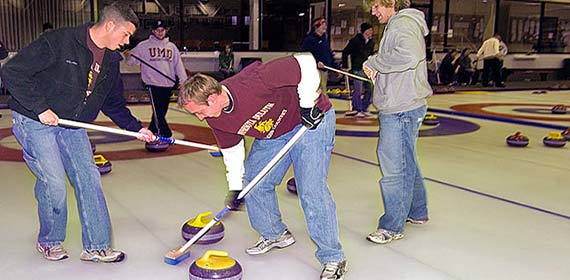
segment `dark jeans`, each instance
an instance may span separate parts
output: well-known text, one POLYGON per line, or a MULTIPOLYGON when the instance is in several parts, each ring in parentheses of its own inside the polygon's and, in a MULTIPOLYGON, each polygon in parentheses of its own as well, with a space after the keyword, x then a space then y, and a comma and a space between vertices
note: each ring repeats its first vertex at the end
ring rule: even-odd
POLYGON ((492 58, 490 59, 485 59, 484 62, 484 66, 482 76, 482 85, 485 86, 489 86, 489 81, 490 83, 489 77, 493 81, 495 85, 502 85, 503 83, 501 76, 501 72, 502 62, 497 58, 492 58))
MULTIPOLYGON (((355 79, 353 83, 354 87, 352 99, 352 109, 358 112, 367 112, 369 106, 371 102, 372 91, 372 87, 370 83, 355 79)), ((350 71, 354 74, 362 77, 366 77, 363 70, 357 70, 355 71, 350 71)))
POLYGON ((154 104, 155 112, 153 110, 153 115, 150 123, 148 129, 154 133, 164 137, 172 137, 172 132, 165 118, 168 108, 170 101, 170 97, 172 93, 172 87, 160 87, 148 85, 149 90, 154 104))

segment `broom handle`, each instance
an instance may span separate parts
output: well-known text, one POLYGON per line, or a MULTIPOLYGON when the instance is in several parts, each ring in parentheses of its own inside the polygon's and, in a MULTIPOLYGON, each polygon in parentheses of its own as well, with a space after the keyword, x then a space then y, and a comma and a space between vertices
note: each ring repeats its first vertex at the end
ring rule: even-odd
POLYGON ((257 176, 253 178, 251 182, 239 193, 238 198, 239 199, 243 198, 269 171, 290 149, 297 141, 308 129, 307 127, 303 126, 296 133, 285 145, 272 159, 258 174, 257 176))
MULTIPOLYGON (((306 131, 309 128, 302 126, 301 128, 272 159, 258 174, 240 193, 237 198, 239 199, 243 198, 273 167, 290 149, 306 131)), ((223 210, 218 213, 214 218, 195 235, 191 239, 178 249, 178 252, 183 253, 192 245, 198 240, 217 222, 230 210, 230 206, 226 206, 223 210)))
POLYGON ((325 65, 324 68, 325 69, 345 75, 351 77, 355 79, 361 80, 366 82, 373 83, 372 80, 366 78, 361 76, 357 75, 344 71, 334 68, 330 67, 325 65))
POLYGON ((133 57, 139 61, 140 62, 144 64, 158 73, 171 81, 175 83, 177 82, 177 81, 164 73, 155 67, 151 65, 139 57, 134 54, 130 53, 129 55, 133 57))
MULTIPOLYGON (((99 131, 128 136, 138 138, 144 135, 140 133, 114 128, 97 125, 80 122, 69 120, 63 119, 59 119, 59 124, 62 125, 99 131)), ((153 141, 159 141, 168 143, 173 144, 178 144, 198 148, 219 151, 219 148, 215 146, 203 144, 163 137, 158 136, 154 136, 153 141)))

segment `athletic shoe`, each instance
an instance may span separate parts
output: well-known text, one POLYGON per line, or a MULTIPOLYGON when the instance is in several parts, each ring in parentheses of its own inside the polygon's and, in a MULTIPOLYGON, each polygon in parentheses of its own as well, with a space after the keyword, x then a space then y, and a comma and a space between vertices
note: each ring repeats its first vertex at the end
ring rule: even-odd
POLYGON ((362 113, 366 116, 373 116, 374 114, 368 111, 366 111, 362 113))
POLYGON ((396 233, 392 232, 382 229, 378 229, 367 236, 367 240, 368 240, 374 243, 381 244, 386 244, 394 240, 396 240, 400 239, 404 237, 404 235, 400 233, 396 233))
POLYGON ((292 234, 287 230, 279 237, 279 238, 275 240, 271 240, 267 239, 261 236, 255 245, 245 250, 247 254, 252 255, 256 255, 263 254, 269 251, 273 248, 277 247, 278 248, 284 248, 289 246, 296 242, 292 234))
POLYGON ((69 256, 67 252, 61 245, 49 246, 44 246, 38 243, 37 248, 38 252, 42 253, 44 257, 45 258, 49 260, 56 261, 60 260, 67 259, 69 256))
POLYGON ((344 275, 348 270, 347 268, 347 264, 346 260, 344 260, 340 262, 333 262, 324 264, 324 267, 321 273, 320 278, 322 280, 338 280, 343 279, 344 275))
POLYGON ((102 262, 109 263, 116 262, 120 262, 125 259, 125 255, 123 252, 110 248, 103 250, 83 250, 79 257, 83 261, 102 262))
POLYGON ((366 116, 363 112, 359 112, 354 116, 360 118, 366 117, 366 116))
POLYGON ((413 224, 415 224, 419 225, 427 223, 428 222, 427 218, 426 220, 419 220, 413 219, 408 217, 406 220, 406 222, 413 224))

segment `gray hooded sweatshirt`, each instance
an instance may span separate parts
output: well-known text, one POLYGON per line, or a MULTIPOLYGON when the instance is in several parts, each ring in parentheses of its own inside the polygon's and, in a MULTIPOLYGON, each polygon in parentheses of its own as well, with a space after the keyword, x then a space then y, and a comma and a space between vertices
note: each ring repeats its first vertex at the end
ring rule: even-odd
POLYGON ((381 40, 378 54, 369 57, 364 65, 378 72, 375 79, 373 103, 380 113, 389 114, 413 110, 427 104, 426 99, 433 92, 427 77, 426 55, 424 38, 429 32, 423 13, 416 9, 404 9, 399 11, 389 19, 381 40))

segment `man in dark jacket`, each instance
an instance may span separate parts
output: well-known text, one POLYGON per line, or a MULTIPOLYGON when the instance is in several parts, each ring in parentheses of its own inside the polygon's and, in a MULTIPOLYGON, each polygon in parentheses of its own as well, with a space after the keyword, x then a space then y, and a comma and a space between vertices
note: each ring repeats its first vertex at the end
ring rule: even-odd
POLYGON ((82 229, 83 250, 80 255, 80 260, 100 262, 118 262, 124 260, 125 254, 112 248, 110 219, 101 184, 100 175, 94 161, 86 130, 58 126, 59 118, 69 119, 84 122, 92 122, 101 109, 122 128, 142 133, 141 140, 150 141, 153 134, 143 127, 131 114, 122 95, 119 67, 120 55, 114 51, 124 44, 128 43, 138 24, 138 18, 129 7, 116 3, 104 7, 96 24, 87 24, 72 28, 65 28, 45 33, 22 50, 2 67, 0 74, 12 96, 8 103, 13 112, 13 133, 22 146, 25 161, 36 177, 35 194, 37 200, 40 227, 38 236, 37 249, 47 260, 60 260, 68 258, 68 254, 62 246, 66 233, 67 216, 66 195, 66 176, 74 187, 82 229))
MULTIPOLYGON (((5 47, 4 48, 4 44, 0 41, 0 60, 2 60, 8 57, 8 53, 5 47)), ((1 78, 0 80, 0 90, 2 90, 3 92, 3 88, 1 78)), ((1 67, 1 62, 0 65, 1 67)))
MULTIPOLYGON (((373 54, 374 42, 372 39, 373 29, 369 23, 362 23, 360 27, 360 32, 352 38, 342 52, 342 66, 346 69, 350 68, 351 72, 359 76, 365 77, 365 73, 362 69, 363 62, 367 60, 369 56, 373 54), (351 66, 348 65, 348 56, 350 56, 351 66)), ((364 117, 372 114, 367 110, 371 102, 372 89, 370 83, 364 83, 363 81, 354 79, 354 83, 352 99, 352 110, 346 113, 347 116, 351 116, 364 117), (364 94, 362 94, 363 88, 364 90, 364 94)))
POLYGON ((330 42, 326 36, 327 26, 327 21, 323 18, 317 18, 312 21, 311 30, 303 40, 301 46, 301 51, 311 53, 317 62, 317 67, 319 68, 320 80, 320 88, 322 92, 326 94, 328 77, 328 72, 322 67, 326 66, 335 68, 339 68, 334 59, 333 53, 330 47, 330 42))
POLYGON ((2 42, 0 40, 0 60, 6 58, 8 55, 8 53, 2 42))

